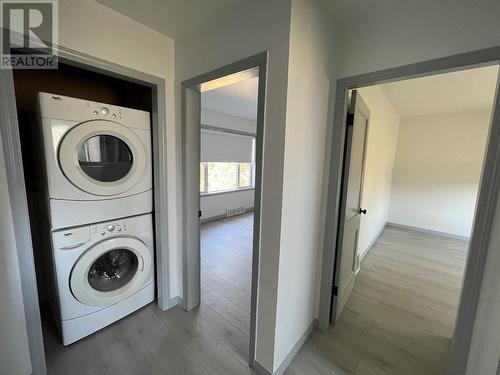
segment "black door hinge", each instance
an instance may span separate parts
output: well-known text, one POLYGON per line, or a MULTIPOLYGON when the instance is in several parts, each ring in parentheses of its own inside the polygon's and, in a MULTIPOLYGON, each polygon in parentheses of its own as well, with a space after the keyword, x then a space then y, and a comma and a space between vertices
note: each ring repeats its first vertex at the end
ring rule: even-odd
POLYGON ((336 296, 338 295, 338 286, 334 286, 333 289, 333 295, 336 296))
POLYGON ((346 125, 349 126, 353 126, 354 124, 354 113, 347 113, 346 125))
POLYGON ((198 218, 201 218, 202 214, 202 211, 200 210, 198 210, 198 218))

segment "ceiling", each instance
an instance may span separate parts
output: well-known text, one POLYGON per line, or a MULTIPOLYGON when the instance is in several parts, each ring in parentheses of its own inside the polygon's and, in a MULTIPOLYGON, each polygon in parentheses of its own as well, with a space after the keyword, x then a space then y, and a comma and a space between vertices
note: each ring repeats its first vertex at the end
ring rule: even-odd
POLYGON ((491 11, 500 9, 498 0, 483 0, 479 1, 463 0, 390 0, 323 0, 328 7, 338 30, 349 32, 360 27, 380 27, 381 22, 395 22, 399 24, 421 22, 426 19, 435 22, 443 22, 443 18, 449 18, 467 27, 469 22, 474 21, 474 17, 486 17, 483 19, 497 19, 499 14, 491 11))
POLYGON ((98 2, 163 34, 176 39, 181 35, 202 25, 234 5, 240 3, 244 2, 244 0, 140 0, 95 0, 98 2))
POLYGON ((258 84, 258 76, 232 84, 201 93, 201 107, 213 111, 251 120, 256 120, 257 112, 258 84))
POLYGON ((424 77, 380 85, 387 97, 401 116, 407 116, 475 110, 490 109, 493 104, 498 72, 498 66, 486 67, 424 77))

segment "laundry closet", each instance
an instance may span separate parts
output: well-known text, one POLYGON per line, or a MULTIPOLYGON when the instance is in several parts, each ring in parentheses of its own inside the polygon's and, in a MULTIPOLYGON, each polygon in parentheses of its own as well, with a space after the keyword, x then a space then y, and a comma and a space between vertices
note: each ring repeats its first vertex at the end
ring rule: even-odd
POLYGON ((13 70, 18 119, 38 290, 44 334, 58 334, 63 344, 68 345, 85 337, 132 313, 155 300, 155 270, 152 132, 151 128, 152 100, 152 88, 59 62, 58 70, 13 70))

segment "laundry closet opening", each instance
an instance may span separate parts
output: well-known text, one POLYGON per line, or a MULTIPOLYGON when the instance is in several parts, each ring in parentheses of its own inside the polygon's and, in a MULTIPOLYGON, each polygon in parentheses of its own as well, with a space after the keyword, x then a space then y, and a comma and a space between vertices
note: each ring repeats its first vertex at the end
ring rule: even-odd
POLYGON ((60 343, 67 345, 79 340, 132 313, 156 299, 156 279, 153 178, 153 146, 152 134, 153 88, 59 62, 58 70, 13 70, 22 157, 42 323, 48 363, 51 359, 51 352, 64 349, 60 343))

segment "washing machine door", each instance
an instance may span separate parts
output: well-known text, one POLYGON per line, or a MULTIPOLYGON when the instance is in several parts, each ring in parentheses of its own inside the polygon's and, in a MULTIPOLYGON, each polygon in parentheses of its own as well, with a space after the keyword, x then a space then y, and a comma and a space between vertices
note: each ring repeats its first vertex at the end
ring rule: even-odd
POLYGON ((58 157, 60 166, 67 179, 78 188, 88 193, 101 196, 108 196, 120 194, 129 190, 139 183, 146 173, 148 160, 144 145, 136 134, 128 128, 113 121, 99 120, 93 120, 81 123, 71 129, 62 139, 59 145, 58 157))
POLYGON ((143 286, 151 271, 152 263, 150 252, 144 243, 137 239, 129 237, 115 237, 99 243, 87 250, 74 265, 70 278, 70 284, 73 295, 83 304, 94 306, 107 306, 119 302, 140 290, 143 286))

